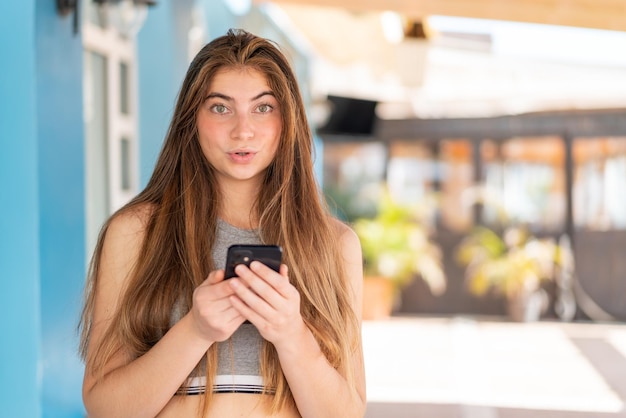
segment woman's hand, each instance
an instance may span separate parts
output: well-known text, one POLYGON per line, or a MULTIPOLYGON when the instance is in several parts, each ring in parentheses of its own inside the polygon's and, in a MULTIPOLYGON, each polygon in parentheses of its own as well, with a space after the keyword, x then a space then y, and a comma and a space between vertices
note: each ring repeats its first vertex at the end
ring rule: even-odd
POLYGON ((282 264, 279 273, 257 261, 253 261, 249 268, 242 264, 235 268, 238 277, 227 281, 236 294, 230 297, 231 304, 240 314, 254 324, 264 338, 272 343, 278 348, 282 345, 295 341, 297 336, 306 328, 300 313, 300 295, 296 289, 289 281, 287 265, 282 264))
POLYGON ((234 290, 228 283, 229 280, 224 280, 224 270, 216 270, 211 272, 206 280, 194 290, 192 307, 191 312, 196 329, 201 336, 208 341, 213 342, 219 342, 224 341, 229 338, 246 319, 238 310, 234 308, 230 298, 235 294, 234 290))

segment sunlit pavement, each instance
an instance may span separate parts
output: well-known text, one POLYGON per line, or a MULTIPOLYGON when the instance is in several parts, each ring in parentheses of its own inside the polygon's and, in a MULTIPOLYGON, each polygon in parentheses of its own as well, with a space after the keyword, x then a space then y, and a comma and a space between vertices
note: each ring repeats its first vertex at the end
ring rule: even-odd
POLYGON ((496 319, 482 319, 463 317, 447 318, 395 317, 385 321, 363 321, 363 337, 368 387, 368 410, 365 418, 400 418, 411 417, 456 418, 513 418, 528 417, 581 418, 626 417, 626 324, 563 323, 554 321, 544 321, 533 323, 514 323, 496 319))

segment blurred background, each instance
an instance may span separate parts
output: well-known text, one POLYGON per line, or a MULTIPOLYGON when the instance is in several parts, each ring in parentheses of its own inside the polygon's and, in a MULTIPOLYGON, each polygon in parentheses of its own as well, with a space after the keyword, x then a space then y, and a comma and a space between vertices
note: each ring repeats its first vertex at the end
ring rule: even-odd
MULTIPOLYGON (((316 142, 316 171, 330 208, 355 228, 363 244, 365 263, 364 337, 371 375, 382 379, 373 383, 373 399, 385 400, 385 375, 377 375, 378 341, 397 338, 400 345, 423 337, 443 344, 435 325, 451 326, 444 339, 475 334, 479 320, 529 332, 544 324, 595 326, 594 331, 612 329, 612 358, 623 361, 615 347, 626 347, 622 326, 626 318, 626 15, 626 3, 613 0, 514 0, 368 1, 346 0, 25 0, 0 3, 0 184, 3 199, 0 208, 0 316, 0 417, 84 417, 81 399, 82 366, 76 354, 76 332, 85 274, 100 226, 108 216, 138 192, 147 182, 169 123, 176 96, 190 60, 205 43, 236 26, 276 41, 290 58, 299 79, 316 142)), ((608 411, 623 411, 624 389, 596 399, 608 411)), ((449 416, 495 417, 491 412, 468 412, 449 416)), ((525 340, 547 341, 542 327, 525 340)), ((374 416, 418 416, 386 411, 374 416)), ((563 335, 580 336, 579 328, 568 328, 563 335)), ((499 341, 514 338, 506 330, 499 341)), ((420 416, 448 416, 441 411, 420 416)), ((433 359, 442 352, 421 353, 433 359)), ((450 402, 434 395, 429 401, 450 402)), ((609 387, 626 385, 614 379, 609 387)), ((578 343, 583 352, 594 351, 578 343)))

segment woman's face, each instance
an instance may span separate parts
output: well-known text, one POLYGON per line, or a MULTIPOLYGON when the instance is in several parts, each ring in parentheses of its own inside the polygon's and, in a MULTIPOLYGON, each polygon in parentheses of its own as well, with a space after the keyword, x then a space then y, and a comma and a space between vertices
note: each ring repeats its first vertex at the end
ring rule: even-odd
POLYGON ((196 121, 200 145, 205 156, 216 172, 221 185, 228 183, 235 184, 239 182, 261 182, 264 172, 273 160, 279 144, 282 125, 281 109, 263 74, 252 68, 228 68, 218 70, 210 84, 206 99, 199 110, 196 121))

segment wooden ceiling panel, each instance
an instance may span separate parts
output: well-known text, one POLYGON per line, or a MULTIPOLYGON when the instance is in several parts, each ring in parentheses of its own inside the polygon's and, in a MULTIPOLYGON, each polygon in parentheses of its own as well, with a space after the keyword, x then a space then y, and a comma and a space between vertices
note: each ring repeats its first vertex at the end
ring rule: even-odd
MULTIPOLYGON (((271 3, 281 4, 282 3, 344 8, 355 11, 376 11, 391 10, 396 11, 410 18, 420 19, 430 15, 454 16, 536 23, 622 31, 626 31, 626 0, 620 0, 275 0, 271 3)), ((268 0, 253 0, 258 4, 268 0)))

